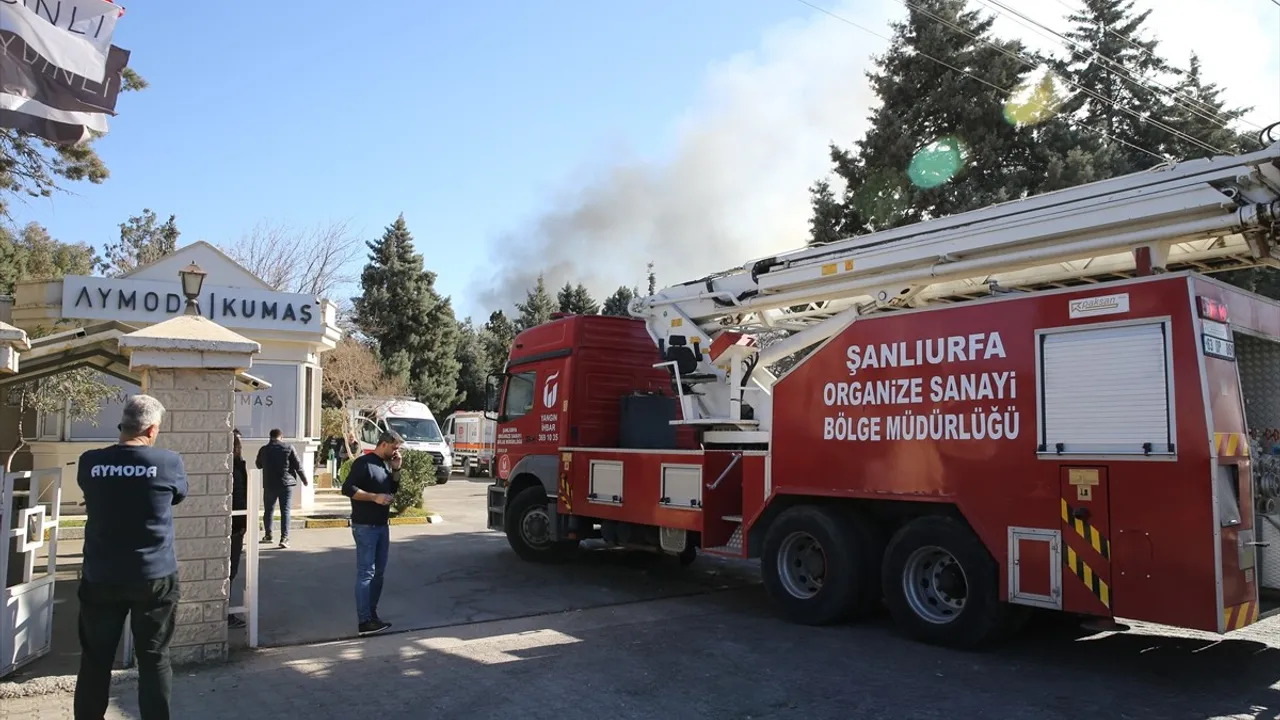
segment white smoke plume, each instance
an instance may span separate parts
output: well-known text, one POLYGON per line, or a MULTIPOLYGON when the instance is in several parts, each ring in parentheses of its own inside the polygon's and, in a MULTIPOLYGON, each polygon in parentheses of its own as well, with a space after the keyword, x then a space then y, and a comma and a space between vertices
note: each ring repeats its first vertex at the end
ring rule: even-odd
MULTIPOLYGON (((846 145, 860 136, 874 98, 863 75, 872 53, 881 51, 886 43, 828 15, 817 14, 808 21, 788 23, 768 33, 757 50, 710 68, 701 100, 682 122, 676 147, 667 162, 625 163, 602 169, 578 190, 526 228, 503 236, 490 248, 490 262, 473 284, 480 308, 508 308, 522 299, 541 272, 552 293, 567 281, 584 283, 600 301, 621 285, 644 287, 645 263, 654 262, 660 287, 739 265, 758 256, 803 246, 808 236, 809 185, 829 172, 828 143, 846 145)), ((832 8, 842 17, 876 29, 887 28, 885 15, 870 16, 844 4, 832 8)))
MULTIPOLYGON (((808 237, 809 185, 830 172, 827 146, 832 140, 845 147, 861 136, 875 99, 864 76, 873 56, 884 51, 888 43, 835 17, 813 11, 808 20, 789 23, 768 33, 756 50, 710 68, 700 102, 686 115, 669 161, 618 163, 574 179, 575 188, 529 226, 502 236, 490 247, 490 258, 472 282, 478 307, 510 309, 542 273, 552 293, 567 281, 585 283, 600 301, 620 285, 644 287, 644 264, 654 261, 660 287, 741 265, 755 258, 802 246, 808 237)), ((1178 5, 1139 0, 1138 9, 1153 9, 1147 32, 1161 40, 1161 53, 1181 66, 1192 48, 1199 50, 1207 78, 1223 86, 1229 104, 1257 106, 1248 119, 1257 125, 1280 119, 1275 90, 1280 84, 1280 7, 1258 0, 1215 6, 1214 13, 1185 13, 1178 5), (1203 43, 1205 21, 1237 39, 1231 42, 1203 43)), ((908 11, 898 0, 820 2, 838 16, 888 37, 890 19, 902 18, 908 11)), ((999 36, 1020 38, 1032 49, 1061 54, 1066 49, 1058 38, 1001 14, 994 29, 999 36)), ((1029 5, 1036 21, 1058 26, 1079 0, 1029 5)), ((991 6, 975 2, 971 7, 992 13, 991 6)))

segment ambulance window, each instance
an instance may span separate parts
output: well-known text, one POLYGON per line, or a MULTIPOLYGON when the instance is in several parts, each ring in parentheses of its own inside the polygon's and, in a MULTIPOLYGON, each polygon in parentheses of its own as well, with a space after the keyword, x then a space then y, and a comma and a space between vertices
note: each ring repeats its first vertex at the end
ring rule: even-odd
POLYGON ((376 445, 380 436, 380 430, 376 425, 369 421, 361 422, 361 427, 362 441, 368 444, 376 445))
POLYGON ((1078 454, 1166 455, 1174 453, 1171 418, 1170 365, 1165 322, 1050 332, 1040 335, 1039 452, 1049 455, 1078 454))
POLYGON ((533 406, 536 372, 531 371, 510 375, 507 384, 503 411, 509 420, 521 417, 531 411, 533 406))

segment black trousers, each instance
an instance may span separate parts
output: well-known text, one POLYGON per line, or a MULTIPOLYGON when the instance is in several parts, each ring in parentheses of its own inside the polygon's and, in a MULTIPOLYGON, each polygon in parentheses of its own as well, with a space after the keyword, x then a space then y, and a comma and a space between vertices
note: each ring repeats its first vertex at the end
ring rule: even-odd
POLYGON ((81 659, 74 700, 74 716, 76 720, 102 720, 109 705, 110 676, 126 616, 130 617, 138 670, 138 698, 141 720, 169 720, 172 678, 169 649, 175 630, 175 610, 180 595, 177 573, 161 579, 122 583, 98 583, 81 581, 78 591, 80 605, 79 628, 81 659))
POLYGON ((232 528, 230 540, 231 547, 229 560, 230 566, 230 580, 233 581, 236 579, 243 550, 243 543, 245 535, 247 531, 247 518, 240 516, 236 516, 232 518, 232 528))

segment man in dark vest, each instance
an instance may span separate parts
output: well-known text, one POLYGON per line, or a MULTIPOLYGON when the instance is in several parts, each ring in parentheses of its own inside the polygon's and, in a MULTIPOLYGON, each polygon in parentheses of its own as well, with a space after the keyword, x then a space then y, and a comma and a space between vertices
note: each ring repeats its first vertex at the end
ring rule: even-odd
POLYGON ((176 452, 154 448, 165 408, 153 396, 137 395, 126 400, 117 444, 80 455, 77 479, 84 495, 87 514, 83 550, 82 578, 78 588, 81 655, 74 700, 74 718, 102 720, 108 707, 111 671, 126 617, 130 616, 138 670, 138 697, 141 720, 165 720, 169 719, 172 677, 169 649, 175 630, 175 613, 179 591, 172 508, 184 499, 189 488, 182 458, 176 452))
POLYGON ((268 443, 259 449, 256 459, 256 468, 263 470, 264 528, 263 543, 271 543, 273 538, 272 525, 274 506, 278 500, 281 508, 282 524, 279 548, 288 548, 289 542, 292 492, 298 481, 308 485, 302 466, 295 449, 282 441, 282 430, 271 429, 268 443))

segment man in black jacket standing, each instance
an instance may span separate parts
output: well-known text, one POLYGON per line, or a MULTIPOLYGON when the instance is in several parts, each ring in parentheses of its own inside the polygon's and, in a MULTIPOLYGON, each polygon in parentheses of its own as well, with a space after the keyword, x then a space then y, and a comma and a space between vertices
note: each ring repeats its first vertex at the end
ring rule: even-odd
POLYGON ((355 590, 359 634, 366 635, 383 631, 392 626, 378 617, 377 608, 382 589, 384 573, 389 553, 389 506, 399 487, 402 438, 393 431, 383 431, 374 450, 357 458, 353 463, 342 487, 342 493, 351 499, 351 528, 356 547, 357 576, 355 590))
POLYGON ((165 407, 149 395, 134 395, 124 404, 118 444, 81 454, 76 477, 84 495, 87 512, 83 551, 82 578, 78 588, 81 655, 74 700, 74 718, 102 720, 108 707, 111 671, 127 615, 131 620, 138 671, 138 699, 142 720, 165 720, 169 719, 172 677, 169 647, 175 632, 179 584, 172 510, 188 493, 188 482, 182 458, 173 451, 154 448, 165 407))
POLYGON ((295 448, 282 442, 282 430, 272 428, 268 443, 259 449, 256 459, 256 468, 263 470, 264 532, 263 543, 271 543, 273 538, 272 529, 272 518, 276 501, 280 502, 282 521, 280 548, 289 548, 289 540, 292 492, 298 481, 308 484, 295 448))

